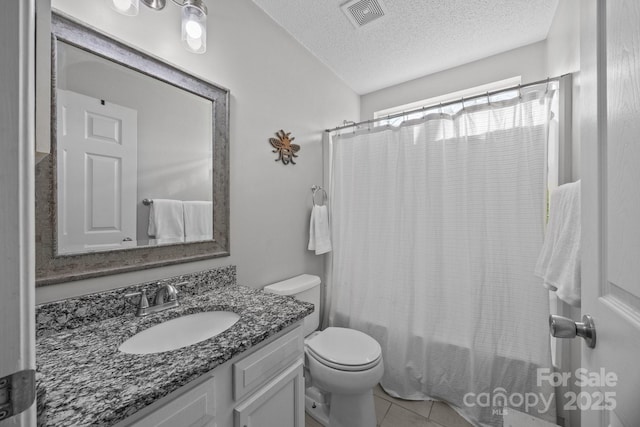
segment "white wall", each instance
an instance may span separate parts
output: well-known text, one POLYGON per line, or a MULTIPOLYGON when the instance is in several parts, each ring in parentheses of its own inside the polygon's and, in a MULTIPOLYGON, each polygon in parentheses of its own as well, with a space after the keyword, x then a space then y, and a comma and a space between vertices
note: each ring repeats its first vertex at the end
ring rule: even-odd
POLYGON ((542 41, 537 43, 529 45, 460 66, 367 94, 361 97, 361 120, 373 119, 373 112, 454 92, 521 75, 522 84, 548 78, 547 69, 546 42, 542 41))
POLYGON ((301 273, 322 274, 323 259, 306 250, 311 199, 310 185, 322 183, 322 130, 359 116, 359 97, 339 79, 249 0, 206 0, 209 11, 207 53, 202 55, 191 54, 180 45, 180 9, 169 0, 164 11, 154 12, 141 5, 140 15, 134 18, 122 16, 111 10, 104 1, 53 0, 54 7, 122 40, 212 82, 230 89, 231 97, 231 177, 231 257, 222 258, 37 288, 37 302, 43 302, 222 265, 234 264, 238 266, 238 280, 240 284, 257 287, 301 273), (296 165, 283 166, 276 158, 268 141, 281 128, 295 136, 302 148, 296 165))

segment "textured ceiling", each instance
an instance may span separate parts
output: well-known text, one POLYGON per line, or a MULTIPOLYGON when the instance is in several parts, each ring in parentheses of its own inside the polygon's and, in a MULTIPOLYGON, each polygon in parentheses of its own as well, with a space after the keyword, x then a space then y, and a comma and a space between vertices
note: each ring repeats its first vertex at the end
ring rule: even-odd
POLYGON ((363 94, 539 41, 546 39, 559 0, 380 0, 386 11, 385 15, 358 29, 355 28, 340 8, 347 0, 252 0, 296 39, 331 69, 357 93, 363 94))

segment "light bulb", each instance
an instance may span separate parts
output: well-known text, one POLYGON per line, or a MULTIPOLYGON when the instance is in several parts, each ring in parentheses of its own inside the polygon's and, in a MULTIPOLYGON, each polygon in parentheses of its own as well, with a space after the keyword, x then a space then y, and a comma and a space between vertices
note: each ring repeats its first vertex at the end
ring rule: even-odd
POLYGON ((113 0, 113 4, 116 9, 120 11, 125 12, 131 7, 131 3, 127 0, 113 0))
POLYGON ((190 38, 196 39, 200 39, 202 37, 202 33, 203 33, 201 25, 197 22, 193 20, 189 20, 185 25, 185 30, 190 38))
POLYGON ((139 0, 111 0, 110 3, 113 9, 120 13, 124 15, 131 16, 135 16, 138 14, 139 6, 139 0))
POLYGON ((188 37, 186 41, 188 45, 194 52, 198 52, 202 47, 202 39, 200 38, 194 38, 188 37))
POLYGON ((207 34, 207 8, 202 0, 185 0, 182 12, 182 39, 186 48, 190 51, 196 53, 202 53, 206 52, 207 34))

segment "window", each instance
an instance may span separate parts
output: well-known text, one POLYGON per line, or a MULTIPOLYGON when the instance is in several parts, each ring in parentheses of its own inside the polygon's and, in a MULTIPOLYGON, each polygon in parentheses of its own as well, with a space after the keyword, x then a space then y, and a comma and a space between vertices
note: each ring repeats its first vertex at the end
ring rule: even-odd
MULTIPOLYGON (((431 113, 440 112, 439 104, 444 104, 464 98, 470 98, 487 93, 515 86, 521 83, 521 77, 518 76, 482 85, 451 93, 382 110, 374 112, 374 119, 400 114, 405 111, 415 111, 395 118, 383 119, 375 122, 375 126, 388 125, 397 126, 405 120, 410 120, 419 118, 426 114, 431 113), (419 110, 424 107, 433 107, 423 110, 419 110)), ((462 108, 461 104, 457 103, 443 107, 441 112, 448 114, 453 114, 462 108)), ((492 97, 492 101, 497 101, 503 99, 507 99, 515 96, 516 91, 512 92, 505 92, 492 97)), ((480 104, 486 102, 486 98, 478 98, 465 101, 465 106, 480 104)))

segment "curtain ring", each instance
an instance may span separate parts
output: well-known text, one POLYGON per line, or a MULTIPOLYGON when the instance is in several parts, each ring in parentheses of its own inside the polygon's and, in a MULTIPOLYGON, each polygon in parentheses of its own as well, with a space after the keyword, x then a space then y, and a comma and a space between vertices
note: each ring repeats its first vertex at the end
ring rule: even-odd
POLYGON ((464 101, 464 97, 461 97, 462 110, 466 109, 465 108, 464 101))
POLYGON ((518 89, 519 99, 522 99, 521 84, 518 84, 518 89))
POLYGON ((444 114, 443 115, 442 105, 442 101, 439 105, 439 109, 440 117, 442 118, 444 114))
POLYGON ((549 87, 550 79, 549 77, 547 78, 546 87, 545 94, 548 93, 549 87))
POLYGON ((486 93, 487 100, 487 104, 490 105, 491 105, 490 97, 489 92, 488 90, 486 93))

